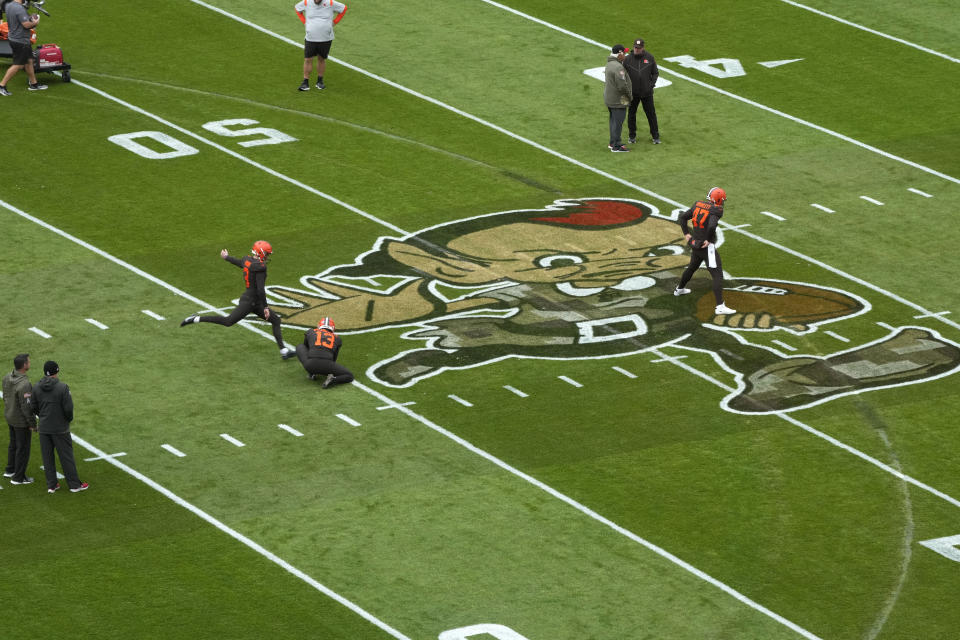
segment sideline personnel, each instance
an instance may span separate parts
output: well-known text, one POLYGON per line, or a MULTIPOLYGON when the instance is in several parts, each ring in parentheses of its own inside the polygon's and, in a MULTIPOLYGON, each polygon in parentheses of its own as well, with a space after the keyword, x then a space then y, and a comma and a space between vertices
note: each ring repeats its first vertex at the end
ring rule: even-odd
POLYGON ((4 6, 9 29, 8 38, 12 53, 12 64, 7 70, 0 82, 0 95, 8 97, 12 93, 6 87, 9 80, 22 69, 26 71, 28 78, 28 90, 34 91, 47 89, 47 85, 41 84, 37 81, 33 63, 33 54, 30 30, 36 27, 39 21, 39 14, 29 15, 24 6, 25 0, 13 0, 4 6))
POLYGON ((338 24, 343 17, 347 9, 345 4, 332 0, 300 0, 295 6, 295 10, 305 25, 305 32, 303 75, 303 81, 298 88, 301 92, 309 90, 309 78, 314 59, 316 60, 317 76, 316 89, 326 89, 323 80, 327 60, 334 36, 333 25, 338 24))
POLYGON ((47 485, 48 493, 54 493, 60 488, 56 473, 55 451, 59 458, 61 467, 71 492, 80 492, 89 488, 89 484, 80 481, 75 463, 70 426, 74 416, 74 406, 69 387, 58 378, 60 369, 56 361, 47 361, 44 365, 44 376, 34 388, 31 400, 34 413, 39 417, 38 431, 47 485))
POLYGON ((11 483, 15 485, 30 484, 35 479, 26 476, 26 468, 29 460, 31 448, 31 431, 36 431, 36 418, 31 407, 32 386, 27 375, 30 365, 29 354, 23 353, 14 357, 14 370, 2 378, 2 389, 5 406, 4 414, 10 430, 10 443, 8 451, 8 460, 4 475, 11 478, 11 483))

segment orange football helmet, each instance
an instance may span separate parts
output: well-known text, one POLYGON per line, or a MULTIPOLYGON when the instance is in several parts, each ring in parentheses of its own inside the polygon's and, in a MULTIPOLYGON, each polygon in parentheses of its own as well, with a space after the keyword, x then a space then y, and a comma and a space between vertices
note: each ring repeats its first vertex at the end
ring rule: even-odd
POLYGON ((266 262, 268 258, 272 253, 272 247, 269 242, 261 240, 254 242, 252 247, 252 251, 255 256, 263 262, 266 262))
POLYGON ((719 187, 712 187, 708 193, 707 198, 715 204, 721 206, 723 205, 727 197, 725 190, 719 187))
POLYGON ((331 318, 327 317, 323 317, 318 323, 318 329, 327 329, 331 331, 335 331, 335 326, 334 322, 331 318))

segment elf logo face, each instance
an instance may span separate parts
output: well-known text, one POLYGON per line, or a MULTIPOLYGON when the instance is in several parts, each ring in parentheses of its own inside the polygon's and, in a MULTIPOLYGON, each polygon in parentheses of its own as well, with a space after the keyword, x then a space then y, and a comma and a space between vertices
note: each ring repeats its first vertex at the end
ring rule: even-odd
MULTIPOLYGON (((744 332, 800 334, 817 332, 817 325, 863 314, 871 308, 866 300, 838 290, 770 279, 729 279, 725 297, 738 314, 715 317, 713 295, 707 287, 700 296, 673 296, 673 290, 687 261, 680 227, 646 202, 623 199, 560 199, 542 209, 506 211, 452 221, 399 237, 383 237, 351 264, 334 266, 301 279, 301 287, 268 286, 271 307, 282 312, 285 324, 311 328, 325 315, 335 318, 341 334, 381 331, 402 342, 367 368, 368 378, 389 387, 408 387, 449 370, 487 366, 506 358, 567 359, 607 358, 664 348, 724 353, 737 366, 728 368, 736 390, 721 403, 729 411, 756 413, 789 410, 880 385, 880 381, 856 372, 838 383, 843 358, 816 357, 803 362, 737 338, 744 332), (802 368, 807 381, 821 377, 823 383, 804 386, 791 382, 792 365, 802 368)), ((930 331, 907 339, 927 341, 933 364, 911 378, 917 367, 904 366, 893 382, 921 380, 934 370, 940 373, 960 363, 960 349, 930 331)), ((886 361, 898 356, 877 342, 870 357, 886 361)))

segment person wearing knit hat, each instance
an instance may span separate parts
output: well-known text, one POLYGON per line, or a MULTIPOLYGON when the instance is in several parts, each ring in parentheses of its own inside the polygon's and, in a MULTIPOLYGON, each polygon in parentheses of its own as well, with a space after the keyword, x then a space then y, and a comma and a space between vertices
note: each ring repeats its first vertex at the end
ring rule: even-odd
POLYGON ((70 425, 74 417, 74 404, 68 385, 59 379, 60 368, 57 362, 50 360, 43 364, 44 377, 34 386, 31 401, 32 410, 38 417, 38 431, 48 493, 55 493, 60 487, 57 477, 56 462, 57 457, 71 492, 82 492, 90 486, 79 479, 74 456, 70 425))

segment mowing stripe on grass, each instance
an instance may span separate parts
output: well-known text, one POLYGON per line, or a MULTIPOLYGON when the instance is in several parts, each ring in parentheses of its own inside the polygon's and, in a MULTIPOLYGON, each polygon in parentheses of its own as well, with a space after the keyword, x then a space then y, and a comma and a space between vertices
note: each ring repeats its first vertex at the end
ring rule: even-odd
POLYGON ((267 559, 367 620, 393 637, 402 640, 412 640, 352 602, 327 587, 249 538, 243 535, 138 471, 108 456, 102 451, 74 434, 73 440, 88 450, 106 459, 111 464, 157 491, 180 506, 186 509, 267 559))
MULTIPOLYGON (((385 396, 381 393, 355 380, 352 384, 366 393, 498 466, 502 469, 575 508, 576 510, 628 538, 731 596, 742 603, 811 640, 820 640, 817 636, 756 602, 738 591, 667 551, 604 517, 591 509, 503 461, 417 413, 385 396)), ((106 458, 111 464, 142 481, 177 503, 314 587, 398 638, 409 639, 269 551, 130 467, 111 458, 106 458)), ((162 286, 172 293, 194 301, 205 307, 210 307, 198 299, 127 263, 0 200, 0 205, 154 283, 162 286)), ((101 456, 106 454, 80 438, 73 437, 80 445, 101 456)), ((344 414, 335 415, 352 426, 358 427, 362 425, 344 414)), ((171 446, 164 444, 163 448, 177 455, 183 455, 171 446)), ((273 340, 270 334, 257 330, 261 336, 273 340)))
POLYGON ((870 28, 808 6, 799 3, 792 0, 780 0, 780 1, 798 8, 823 16, 841 23, 902 44, 945 59, 955 63, 960 63, 960 59, 955 58, 926 47, 911 42, 870 28))
MULTIPOLYGON (((663 72, 754 107, 784 118, 793 122, 816 130, 887 158, 921 170, 925 172, 955 183, 960 185, 960 178, 954 177, 872 146, 835 131, 743 97, 688 76, 678 73, 658 64, 658 69, 663 72)), ((535 17, 529 15, 493 0, 479 0, 485 3, 575 38, 582 41, 610 51, 610 45, 604 44, 535 17)))

